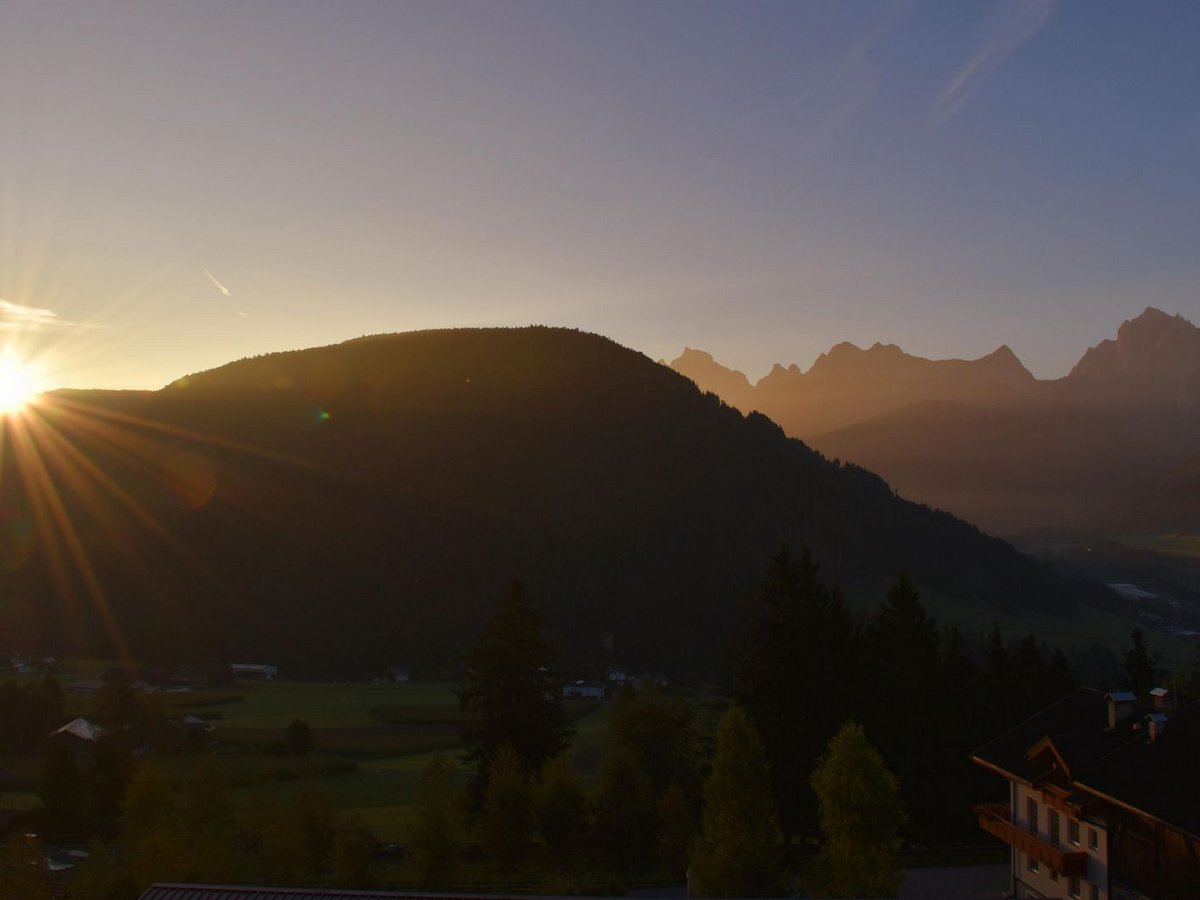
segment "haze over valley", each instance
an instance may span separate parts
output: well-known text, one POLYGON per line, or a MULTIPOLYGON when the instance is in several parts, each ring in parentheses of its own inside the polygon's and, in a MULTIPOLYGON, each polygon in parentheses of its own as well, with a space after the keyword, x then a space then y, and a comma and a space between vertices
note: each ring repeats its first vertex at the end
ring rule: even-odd
POLYGON ((905 497, 953 512, 991 532, 1012 537, 1099 535, 1108 532, 1189 532, 1200 519, 1200 483, 1195 482, 1196 454, 1200 446, 1200 331, 1188 320, 1150 308, 1122 325, 1115 336, 1089 349, 1063 379, 1036 380, 1006 345, 977 360, 926 360, 908 354, 893 344, 876 344, 865 350, 843 342, 820 356, 808 371, 778 365, 754 385, 741 373, 727 369, 703 351, 688 349, 670 365, 743 411, 758 410, 825 455, 853 462, 880 474, 905 497))

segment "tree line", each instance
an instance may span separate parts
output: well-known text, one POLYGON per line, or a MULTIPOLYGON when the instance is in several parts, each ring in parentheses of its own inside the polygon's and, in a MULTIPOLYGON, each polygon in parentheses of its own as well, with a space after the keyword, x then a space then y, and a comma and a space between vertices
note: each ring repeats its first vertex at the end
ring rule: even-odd
MULTIPOLYGON (((555 650, 542 634, 540 619, 519 584, 515 584, 470 655, 460 705, 478 716, 478 724, 463 733, 469 744, 465 784, 453 759, 437 756, 423 773, 410 848, 419 885, 429 889, 448 888, 470 847, 489 858, 503 871, 539 876, 544 889, 559 893, 608 891, 638 876, 674 880, 686 873, 693 894, 715 896, 771 896, 788 887, 777 807, 777 790, 767 749, 747 708, 720 698, 701 708, 654 682, 637 691, 625 684, 615 697, 603 756, 589 790, 569 756, 571 729, 560 704, 555 650), (723 709, 713 744, 711 720, 723 709)), ((809 885, 832 891, 892 890, 899 884, 895 860, 903 814, 898 782, 857 723, 845 722, 803 774, 821 803, 822 845, 809 885)))
MULTIPOLYGON (((807 548, 795 555, 784 546, 774 556, 757 594, 729 694, 735 704, 710 745, 695 705, 661 687, 620 691, 613 706, 606 751, 589 792, 568 758, 572 730, 559 702, 556 654, 520 584, 514 587, 470 654, 461 705, 478 716, 478 725, 467 731, 466 788, 459 806, 452 800, 456 766, 446 757, 427 771, 413 847, 422 885, 443 887, 453 879, 455 840, 471 843, 507 868, 556 873, 601 871, 618 881, 649 872, 679 872, 690 867, 696 893, 750 896, 778 889, 782 861, 801 859, 816 889, 867 893, 896 887, 895 852, 902 840, 914 844, 978 843, 981 837, 971 808, 1000 788, 989 774, 969 761, 973 750, 1081 683, 1066 655, 1031 636, 1007 641, 995 623, 986 635, 966 637, 956 626, 938 627, 909 578, 898 577, 874 615, 865 620, 851 612, 838 586, 826 582, 807 548), (849 823, 868 824, 876 832, 834 836, 849 823), (767 796, 767 813, 744 812, 767 796)), ((1148 690, 1155 668, 1143 635, 1135 630, 1112 686, 1148 690)))
MULTIPOLYGON (((900 883, 895 854, 902 841, 927 844, 978 840, 971 807, 994 791, 986 773, 969 763, 970 751, 1079 683, 1066 657, 1030 637, 1006 642, 997 627, 974 640, 931 619, 914 584, 900 577, 869 621, 851 613, 838 587, 825 581, 809 552, 779 549, 758 587, 732 683, 699 702, 661 684, 622 688, 613 700, 602 757, 581 767, 571 755, 573 726, 562 706, 558 656, 522 586, 514 584, 468 655, 459 704, 472 715, 463 758, 435 755, 421 775, 408 847, 414 878, 424 888, 445 889, 481 858, 512 880, 560 894, 617 890, 634 879, 678 880, 686 871, 695 895, 759 897, 794 887, 799 867, 805 889, 833 894, 886 894, 900 883)), ((106 729, 86 767, 65 747, 47 753, 38 832, 52 838, 94 836, 119 848, 94 854, 71 884, 71 897, 111 900, 165 878, 283 883, 323 880, 347 887, 370 887, 375 840, 359 820, 334 813, 331 798, 318 788, 306 788, 293 811, 266 800, 235 816, 217 769, 204 764, 186 781, 170 784, 152 764, 135 763, 133 748, 181 749, 160 708, 116 678, 95 697, 95 717, 106 729)), ((62 691, 49 679, 39 685, 0 685, 0 722, 23 722, 29 731, 0 732, 18 750, 62 717, 62 691)), ((1134 631, 1119 684, 1143 692, 1154 682, 1154 659, 1140 631, 1134 631)), ((311 746, 311 730, 297 720, 279 742, 279 752, 302 753, 311 746)), ((30 876, 19 860, 31 852, 28 840, 13 841, 3 879, 30 876)))

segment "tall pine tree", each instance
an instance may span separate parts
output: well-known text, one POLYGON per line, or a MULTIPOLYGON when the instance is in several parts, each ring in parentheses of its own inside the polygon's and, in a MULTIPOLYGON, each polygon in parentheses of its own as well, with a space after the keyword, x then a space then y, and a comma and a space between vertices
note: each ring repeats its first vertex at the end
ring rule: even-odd
POLYGON ((458 693, 461 708, 478 716, 478 724, 462 732, 470 747, 466 759, 477 767, 473 786, 476 799, 482 797, 493 759, 502 747, 508 747, 514 753, 526 781, 536 776, 546 761, 566 750, 572 730, 560 699, 561 687, 553 672, 557 653, 544 636, 540 617, 529 601, 522 583, 514 581, 508 595, 468 656, 466 684, 458 693))
POLYGON ((1131 647, 1123 654, 1123 668, 1129 689, 1144 700, 1148 697, 1149 692, 1155 685, 1156 674, 1154 657, 1150 650, 1142 628, 1134 628, 1131 633, 1131 647))
POLYGON ((808 782, 809 773, 848 710, 860 708, 863 678, 861 640, 839 589, 826 587, 819 578, 819 569, 806 547, 798 560, 783 546, 773 558, 766 579, 761 583, 758 613, 752 624, 748 650, 740 668, 738 699, 748 712, 763 743, 770 765, 781 830, 786 838, 815 833, 816 801, 808 782))

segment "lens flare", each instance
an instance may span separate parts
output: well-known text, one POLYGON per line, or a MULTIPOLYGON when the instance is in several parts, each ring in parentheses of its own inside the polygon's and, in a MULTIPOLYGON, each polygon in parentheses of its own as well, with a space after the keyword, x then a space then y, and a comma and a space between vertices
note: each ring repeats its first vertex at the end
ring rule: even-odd
POLYGON ((0 414, 11 414, 21 411, 36 395, 38 388, 28 367, 15 357, 10 355, 0 356, 0 414))

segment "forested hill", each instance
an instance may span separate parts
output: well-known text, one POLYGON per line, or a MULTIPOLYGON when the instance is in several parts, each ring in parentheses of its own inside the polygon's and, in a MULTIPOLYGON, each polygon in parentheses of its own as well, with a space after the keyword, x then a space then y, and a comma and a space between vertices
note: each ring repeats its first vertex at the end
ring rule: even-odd
POLYGON ((781 541, 810 543, 826 574, 847 584, 881 584, 904 570, 926 590, 983 600, 999 608, 1069 612, 1099 589, 1066 580, 964 522, 899 499, 876 475, 828 461, 760 415, 744 416, 668 368, 601 337, 569 330, 537 328, 434 331, 363 338, 334 346, 247 359, 184 379, 136 401, 75 392, 50 399, 9 430, 4 466, 4 634, 62 652, 99 651, 111 637, 144 658, 235 657, 277 663, 293 674, 352 674, 387 664, 438 665, 457 658, 514 576, 525 580, 560 640, 580 659, 610 633, 619 659, 703 672, 710 664, 738 607, 781 541))

